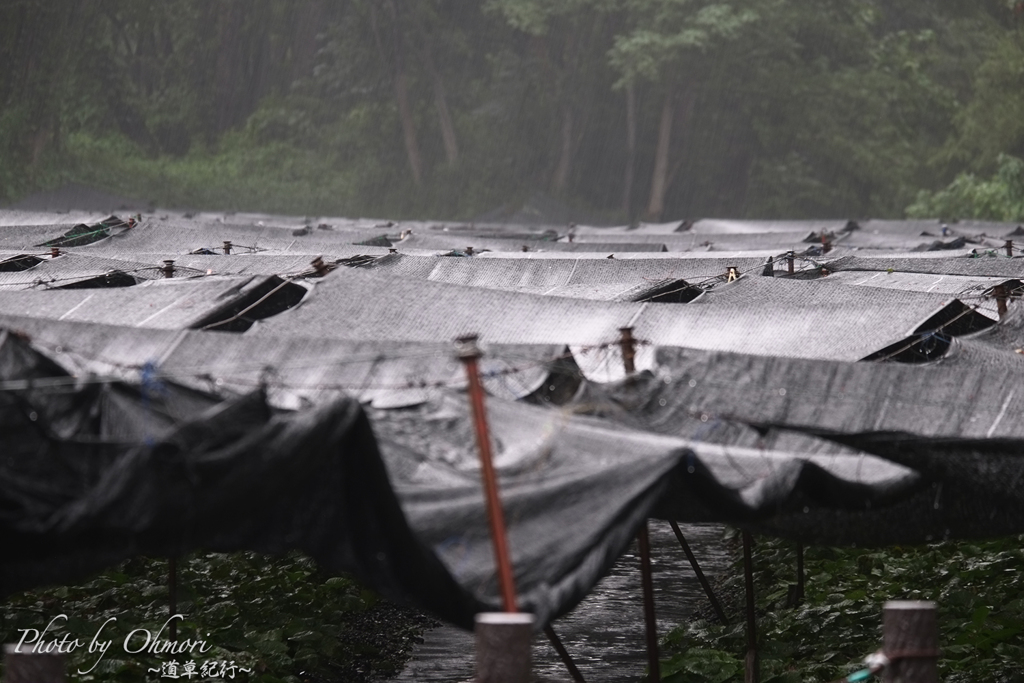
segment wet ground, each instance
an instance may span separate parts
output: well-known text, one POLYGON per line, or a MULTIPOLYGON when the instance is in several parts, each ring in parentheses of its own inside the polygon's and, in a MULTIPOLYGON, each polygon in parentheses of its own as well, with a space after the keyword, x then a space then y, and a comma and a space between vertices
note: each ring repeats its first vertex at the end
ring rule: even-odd
MULTIPOLYGON (((587 598, 572 612, 554 623, 554 627, 588 683, 639 680, 646 668, 645 638, 639 560, 634 544, 587 598)), ((651 519, 652 567, 659 634, 663 634, 705 607, 707 600, 668 523, 651 519)), ((471 680, 474 673, 474 647, 472 634, 445 626, 424 633, 424 642, 415 648, 411 660, 395 681, 420 681, 454 683, 471 680)), ((682 530, 709 580, 727 570, 729 559, 720 525, 683 525, 682 530)), ((566 669, 542 633, 536 638, 533 650, 534 670, 541 681, 571 681, 566 669)))

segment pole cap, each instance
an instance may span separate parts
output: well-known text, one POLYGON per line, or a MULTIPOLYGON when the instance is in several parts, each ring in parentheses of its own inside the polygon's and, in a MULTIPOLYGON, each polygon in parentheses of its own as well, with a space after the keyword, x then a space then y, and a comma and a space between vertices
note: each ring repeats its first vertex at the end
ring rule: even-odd
POLYGON ((472 359, 481 357, 482 353, 478 345, 479 335, 475 334, 471 334, 457 337, 455 343, 457 356, 461 359, 472 359))

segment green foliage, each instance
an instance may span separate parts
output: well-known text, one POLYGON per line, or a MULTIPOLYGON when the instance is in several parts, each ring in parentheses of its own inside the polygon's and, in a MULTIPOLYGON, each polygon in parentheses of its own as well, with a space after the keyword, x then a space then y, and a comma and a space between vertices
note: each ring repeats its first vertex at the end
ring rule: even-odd
MULTIPOLYGON (((805 683, 837 680, 858 669, 863 658, 881 647, 881 612, 884 601, 897 599, 932 600, 938 602, 940 630, 940 679, 951 683, 985 681, 1010 683, 1024 681, 1019 664, 1024 658, 1024 585, 1020 572, 1024 555, 1020 537, 996 541, 944 543, 923 546, 869 550, 808 547, 805 554, 806 595, 799 608, 785 607, 796 564, 794 543, 759 538, 754 551, 755 583, 762 679, 766 683, 805 683)), ((669 683, 741 681, 745 640, 742 606, 743 586, 742 560, 738 556, 733 569, 718 587, 719 594, 731 597, 732 626, 725 627, 698 619, 669 632, 663 644, 663 680, 669 683)))
POLYGON ((1001 155, 998 160, 999 166, 997 172, 989 179, 979 178, 972 173, 962 173, 945 189, 932 193, 923 190, 918 196, 917 201, 906 210, 911 217, 926 217, 937 216, 947 220, 953 220, 962 218, 985 219, 997 221, 1024 221, 1024 160, 1006 155, 1001 155))
POLYGON ((167 560, 133 559, 82 584, 27 592, 11 597, 0 613, 0 633, 8 643, 20 642, 20 629, 41 629, 59 613, 69 617, 47 633, 47 639, 67 634, 83 643, 70 657, 70 671, 89 671, 73 678, 77 681, 136 681, 147 678, 146 670, 170 661, 231 661, 254 672, 242 676, 257 683, 297 683, 301 681, 366 680, 394 674, 404 663, 405 653, 426 623, 423 618, 385 602, 347 578, 325 575, 309 560, 297 555, 273 559, 249 553, 229 555, 214 554, 192 557, 178 562, 178 611, 186 618, 177 624, 179 639, 202 639, 212 650, 182 655, 134 653, 145 641, 144 633, 135 635, 126 654, 122 643, 134 629, 147 629, 155 638, 168 617, 167 560), (88 652, 88 644, 109 618, 117 618, 106 625, 96 639, 113 641, 108 652, 94 668, 99 655, 88 652))

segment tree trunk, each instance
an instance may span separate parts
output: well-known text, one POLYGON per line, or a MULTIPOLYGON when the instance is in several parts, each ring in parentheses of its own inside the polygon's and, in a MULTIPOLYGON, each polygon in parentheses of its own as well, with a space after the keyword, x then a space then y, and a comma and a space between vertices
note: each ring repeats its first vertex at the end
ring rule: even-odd
POLYGON ((455 166, 458 162, 459 152, 453 120, 447 102, 446 93, 441 75, 437 70, 432 57, 432 52, 430 43, 431 39, 425 28, 423 32, 424 60, 432 80, 435 104, 438 116, 447 163, 451 166, 455 166))
POLYGON ((666 97, 661 114, 653 175, 652 177, 651 192, 645 216, 647 220, 656 221, 660 220, 664 209, 667 181, 669 156, 674 108, 674 93, 670 92, 666 97))
POLYGON ((289 82, 285 84, 285 91, 295 82, 311 75, 315 64, 317 37, 324 22, 325 9, 324 0, 305 0, 299 7, 293 33, 291 61, 289 72, 289 82))
POLYGON ((634 173, 636 150, 636 99, 635 86, 631 83, 626 86, 626 159, 622 203, 622 209, 629 223, 633 223, 632 195, 634 182, 634 173))
POLYGON ((407 156, 414 183, 418 188, 422 183, 422 164, 415 127, 415 122, 409 100, 408 83, 404 61, 404 47, 398 14, 398 9, 393 0, 387 0, 387 7, 392 17, 393 32, 394 66, 395 71, 394 80, 395 93, 407 156))
POLYGON ((556 195, 561 195, 565 193, 567 188, 574 146, 573 134, 574 128, 573 113, 570 104, 564 104, 562 108, 561 141, 559 158, 552 181, 552 192, 556 195))

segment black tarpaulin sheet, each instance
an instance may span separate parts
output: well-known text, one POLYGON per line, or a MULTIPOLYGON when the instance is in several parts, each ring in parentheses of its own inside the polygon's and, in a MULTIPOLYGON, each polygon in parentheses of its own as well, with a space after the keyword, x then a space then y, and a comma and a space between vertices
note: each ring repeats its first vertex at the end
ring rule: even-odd
MULTIPOLYGON (((500 606, 467 401, 462 394, 444 394, 411 410, 371 412, 373 428, 355 401, 341 399, 295 413, 275 413, 257 392, 226 401, 175 386, 154 374, 140 385, 77 383, 21 340, 6 334, 0 340, 3 457, 0 461, 0 540, 9 551, 0 560, 0 586, 5 593, 45 582, 69 581, 133 554, 170 555, 197 549, 278 552, 299 548, 330 569, 350 571, 387 596, 412 602, 467 628, 475 611, 500 606), (36 383, 16 390, 10 383, 30 378, 36 383)), ((518 590, 524 607, 538 614, 539 626, 571 609, 607 571, 630 542, 640 521, 651 515, 686 521, 726 521, 820 543, 916 542, 945 535, 987 535, 990 513, 1012 510, 1020 503, 1005 484, 992 502, 979 494, 950 511, 934 506, 935 492, 975 473, 968 466, 945 472, 926 456, 895 463, 858 453, 802 454, 755 448, 731 448, 629 429, 617 423, 495 399, 488 405, 518 590)), ((1024 525, 1020 516, 1001 518, 997 531, 1007 533, 1024 525)), ((986 450, 982 442, 973 461, 985 483, 986 450)))
POLYGON ((409 531, 379 456, 371 427, 356 401, 341 399, 301 413, 273 414, 258 392, 223 403, 200 397, 187 407, 177 400, 173 425, 155 426, 141 438, 136 428, 150 414, 175 410, 165 396, 180 392, 160 382, 139 388, 107 384, 59 385, 67 376, 19 340, 0 332, 0 381, 4 381, 0 460, 0 540, 6 549, 0 561, 0 595, 46 583, 70 581, 135 554, 174 556, 197 549, 228 551, 247 549, 271 554, 299 548, 330 569, 350 571, 388 596, 413 601, 450 620, 466 624, 480 605, 453 581, 435 557, 409 531), (110 432, 96 425, 95 414, 115 411, 141 413, 140 420, 105 422, 121 427, 110 432), (36 387, 13 392, 10 382, 35 379, 36 387), (122 395, 116 406, 104 399, 112 392, 122 395))

